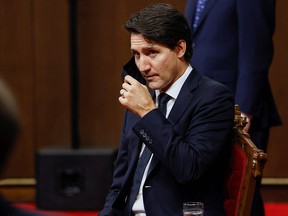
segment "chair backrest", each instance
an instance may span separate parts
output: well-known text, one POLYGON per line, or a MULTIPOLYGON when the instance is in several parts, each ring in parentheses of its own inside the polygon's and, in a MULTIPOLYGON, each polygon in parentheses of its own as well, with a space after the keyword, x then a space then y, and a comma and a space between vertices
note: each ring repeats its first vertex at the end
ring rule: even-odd
POLYGON ((243 129, 247 122, 245 117, 241 117, 240 109, 238 105, 235 105, 234 134, 232 141, 232 153, 228 171, 226 180, 225 184, 224 199, 224 205, 226 212, 227 216, 250 216, 251 208, 254 196, 254 191, 257 178, 261 177, 264 166, 266 161, 267 161, 268 155, 261 150, 257 148, 250 138, 249 134, 244 131, 243 129))

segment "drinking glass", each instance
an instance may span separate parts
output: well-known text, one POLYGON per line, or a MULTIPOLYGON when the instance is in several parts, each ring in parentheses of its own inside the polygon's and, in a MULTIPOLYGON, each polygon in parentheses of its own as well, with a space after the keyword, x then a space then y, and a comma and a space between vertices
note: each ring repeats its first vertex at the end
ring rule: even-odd
POLYGON ((204 216, 204 204, 201 202, 187 202, 183 203, 183 216, 204 216))

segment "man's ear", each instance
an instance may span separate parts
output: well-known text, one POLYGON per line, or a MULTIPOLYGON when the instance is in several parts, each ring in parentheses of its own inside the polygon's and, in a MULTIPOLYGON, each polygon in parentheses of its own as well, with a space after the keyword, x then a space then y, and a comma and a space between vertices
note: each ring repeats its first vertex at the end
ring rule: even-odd
POLYGON ((186 41, 184 40, 179 40, 178 44, 176 48, 176 53, 177 51, 178 58, 180 58, 184 57, 184 56, 186 52, 186 41))

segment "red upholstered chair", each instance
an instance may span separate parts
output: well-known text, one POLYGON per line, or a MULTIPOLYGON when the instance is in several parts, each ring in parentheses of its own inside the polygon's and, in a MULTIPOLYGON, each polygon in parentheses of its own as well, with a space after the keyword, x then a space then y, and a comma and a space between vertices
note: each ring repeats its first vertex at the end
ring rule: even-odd
POLYGON ((251 211, 251 207, 254 195, 254 190, 256 181, 262 174, 265 162, 267 161, 268 155, 261 150, 257 149, 257 148, 251 140, 249 135, 243 129, 247 122, 245 118, 241 116, 239 105, 235 105, 234 132, 234 136, 232 142, 232 154, 228 172, 225 184, 224 199, 224 205, 226 212, 227 216, 249 216, 251 211))

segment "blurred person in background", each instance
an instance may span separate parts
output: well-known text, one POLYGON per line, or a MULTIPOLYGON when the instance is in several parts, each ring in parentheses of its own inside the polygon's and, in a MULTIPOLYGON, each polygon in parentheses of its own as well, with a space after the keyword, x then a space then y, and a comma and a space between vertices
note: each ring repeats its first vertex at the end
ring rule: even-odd
MULTIPOLYGON (((15 100, 7 85, 0 79, 0 176, 3 171, 15 144, 19 133, 20 128, 19 123, 19 114, 17 105, 15 100)), ((3 197, 2 197, 0 193, 0 216, 40 216, 40 214, 36 213, 29 212, 15 207, 3 197)))
MULTIPOLYGON (((235 103, 240 105, 241 113, 248 118, 248 123, 244 129, 250 134, 252 140, 258 148, 267 151, 267 147, 270 127, 280 125, 281 121, 273 98, 269 82, 268 72, 272 61, 273 53, 273 37, 275 25, 275 0, 187 0, 186 4, 185 15, 192 30, 193 48, 193 56, 191 63, 200 73, 205 75, 228 86, 233 91, 235 98, 235 103)), ((261 179, 259 179, 255 189, 255 195, 251 215, 255 216, 260 215, 264 215, 264 207, 262 198, 260 193, 261 179)))

